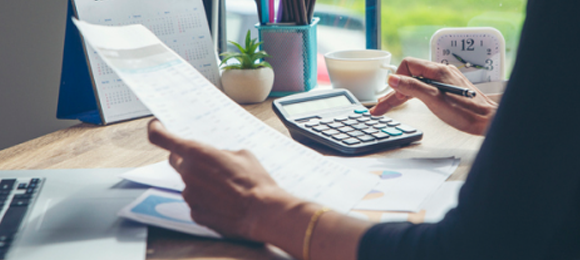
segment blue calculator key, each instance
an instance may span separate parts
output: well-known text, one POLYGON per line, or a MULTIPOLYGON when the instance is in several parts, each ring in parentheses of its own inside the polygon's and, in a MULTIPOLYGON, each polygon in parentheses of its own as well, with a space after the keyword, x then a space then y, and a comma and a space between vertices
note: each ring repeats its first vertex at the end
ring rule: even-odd
POLYGON ((380 140, 383 139, 389 138, 390 136, 389 134, 382 132, 376 132, 378 133, 373 133, 372 136, 380 140))
POLYGON ((332 128, 337 128, 342 127, 345 125, 339 122, 335 122, 335 123, 328 124, 328 126, 332 128))
POLYGON ((324 125, 320 125, 318 126, 312 128, 312 129, 318 132, 322 132, 323 131, 331 129, 328 126, 324 125))
POLYGON ((338 122, 345 121, 349 118, 345 116, 346 117, 338 117, 334 119, 334 120, 338 122))
POLYGON ((308 127, 312 127, 317 126, 320 124, 317 122, 308 122, 310 123, 306 123, 305 126, 308 127))
POLYGON ((379 132, 379 130, 374 128, 371 128, 363 130, 362 131, 367 134, 371 134, 379 132))
POLYGON ((383 124, 381 123, 382 124, 377 124, 373 126, 374 128, 379 129, 386 128, 387 126, 387 124, 383 124))
POLYGON ((369 109, 355 109, 354 112, 358 114, 362 114, 369 111, 367 110, 369 109))
POLYGON ((370 120, 370 118, 362 117, 364 118, 360 118, 356 120, 360 122, 365 122, 370 120))
POLYGON ((366 125, 361 123, 362 124, 352 125, 352 126, 354 129, 361 130, 369 128, 370 127, 366 125))
POLYGON ((349 118, 352 119, 356 119, 361 117, 363 115, 357 114, 353 114, 355 115, 350 115, 349 118))
POLYGON ((361 142, 358 139, 354 138, 351 138, 343 140, 343 142, 349 145, 359 144, 361 142))
POLYGON ((369 113, 367 109, 367 112, 365 112, 362 114, 363 116, 370 117, 371 116, 370 111, 369 113))
POLYGON ((329 124, 334 122, 334 119, 323 119, 319 122, 322 124, 329 124))
POLYGON ((361 136, 357 136, 357 138, 363 142, 369 142, 375 140, 375 138, 369 135, 363 135, 361 136))
POLYGON ((369 126, 375 125, 379 123, 380 122, 372 120, 365 123, 365 124, 369 126))
POLYGON ((337 134, 339 135, 334 135, 331 137, 337 140, 341 140, 351 137, 345 134, 337 134))
POLYGON ((329 136, 337 134, 341 133, 340 132, 334 129, 331 129, 321 132, 325 135, 329 136))
POLYGON ((382 131, 392 136, 397 136, 402 135, 403 132, 395 128, 384 128, 386 129, 382 129, 382 131))
POLYGON ((383 118, 379 120, 379 122, 385 124, 391 121, 392 121, 392 119, 387 117, 383 117, 383 118))
POLYGON ((358 121, 354 120, 349 120, 342 122, 343 124, 348 125, 355 125, 359 123, 358 121))
POLYGON ((404 125, 400 125, 395 128, 397 129, 404 132, 405 133, 412 133, 417 131, 416 129, 409 126, 404 125))
POLYGON ((352 132, 348 132, 348 136, 349 135, 354 137, 364 135, 364 133, 360 131, 350 131, 352 132))
POLYGON ((391 127, 400 125, 400 123, 396 121, 393 120, 393 121, 387 123, 387 125, 391 127))

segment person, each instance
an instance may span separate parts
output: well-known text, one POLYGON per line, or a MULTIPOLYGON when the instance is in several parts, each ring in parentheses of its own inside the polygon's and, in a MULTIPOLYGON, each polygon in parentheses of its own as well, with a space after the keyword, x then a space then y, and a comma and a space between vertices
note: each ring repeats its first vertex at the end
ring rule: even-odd
POLYGON ((474 100, 447 95, 408 76, 424 76, 446 83, 468 87, 477 91, 455 68, 410 58, 403 61, 396 76, 390 77, 389 82, 396 92, 381 99, 371 113, 381 114, 411 98, 419 98, 440 118, 456 128, 474 134, 486 134, 485 139, 461 190, 457 207, 448 212, 443 220, 437 223, 414 224, 407 222, 374 224, 330 211, 321 210, 321 205, 299 199, 282 190, 249 151, 224 151, 196 141, 181 139, 166 131, 159 121, 154 120, 149 123, 149 137, 151 142, 171 152, 169 162, 181 175, 186 185, 183 196, 191 208, 191 216, 197 222, 213 229, 227 237, 270 243, 283 249, 297 258, 325 259, 580 259, 580 149, 580 124, 574 121, 580 118, 580 89, 576 76, 580 54, 580 16, 576 13, 580 6, 577 1, 529 0, 516 63, 499 107, 479 92, 474 100), (309 231, 309 248, 305 249, 305 231, 309 231))

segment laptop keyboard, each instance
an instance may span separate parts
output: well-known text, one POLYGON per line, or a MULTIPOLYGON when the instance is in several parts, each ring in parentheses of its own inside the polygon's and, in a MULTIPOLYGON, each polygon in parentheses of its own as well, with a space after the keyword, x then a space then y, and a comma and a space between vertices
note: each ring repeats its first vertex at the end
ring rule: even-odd
POLYGON ((0 259, 5 259, 5 256, 12 242, 24 219, 29 208, 33 203, 34 199, 37 197, 41 187, 45 180, 41 178, 2 178, 0 181, 0 259))

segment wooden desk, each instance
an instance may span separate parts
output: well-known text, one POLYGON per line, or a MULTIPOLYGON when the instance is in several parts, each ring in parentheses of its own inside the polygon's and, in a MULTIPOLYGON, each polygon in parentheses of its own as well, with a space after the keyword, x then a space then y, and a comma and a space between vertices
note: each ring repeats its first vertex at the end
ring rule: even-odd
MULTIPOLYGON (((24 143, 0 151, 0 170, 37 169, 94 168, 139 167, 167 159, 168 153, 150 144, 147 139, 146 126, 150 117, 106 126, 96 126, 84 123, 46 135, 24 143)), ((374 157, 383 156, 391 158, 436 157, 456 156, 462 159, 459 167, 450 180, 464 179, 484 138, 457 131, 438 119, 419 100, 412 100, 398 109, 388 112, 387 116, 420 129, 424 132, 423 140, 419 143, 370 155, 374 157)), ((194 237, 175 232, 150 227, 148 242, 148 259, 288 259, 286 255, 276 248, 237 242, 226 242, 194 237)), ((272 127, 288 136, 288 132, 272 110, 271 99, 263 103, 243 106, 251 113, 272 127)), ((325 154, 339 155, 329 150, 316 145, 315 149, 325 154)))

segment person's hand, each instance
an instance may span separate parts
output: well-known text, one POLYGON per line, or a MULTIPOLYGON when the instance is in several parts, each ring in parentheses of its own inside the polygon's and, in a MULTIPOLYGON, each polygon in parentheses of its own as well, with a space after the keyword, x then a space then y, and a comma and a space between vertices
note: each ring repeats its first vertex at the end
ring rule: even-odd
POLYGON ((376 106, 370 109, 370 113, 374 115, 382 115, 392 108, 402 104, 411 98, 416 97, 426 104, 431 111, 442 120, 452 126, 460 130, 471 134, 480 135, 484 134, 489 123, 495 114, 498 105, 479 90, 454 66, 448 66, 438 63, 412 58, 405 58, 400 65, 396 74, 390 76, 388 80, 389 85, 395 90, 385 96, 380 98, 376 106), (475 98, 469 98, 453 94, 449 94, 441 91, 435 87, 412 78, 412 76, 418 76, 453 85, 468 88, 477 92, 475 98))
POLYGON ((279 187, 254 156, 248 150, 232 151, 220 150, 208 145, 194 141, 182 139, 168 132, 156 118, 149 123, 148 130, 150 142, 160 147, 170 151, 169 162, 180 174, 186 186, 182 194, 191 209, 191 217, 198 223, 209 227, 226 237, 259 240, 255 233, 255 226, 260 222, 259 218, 268 211, 276 210, 289 205, 300 202, 279 187))

